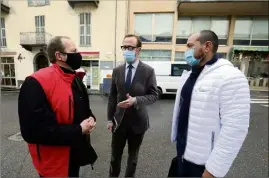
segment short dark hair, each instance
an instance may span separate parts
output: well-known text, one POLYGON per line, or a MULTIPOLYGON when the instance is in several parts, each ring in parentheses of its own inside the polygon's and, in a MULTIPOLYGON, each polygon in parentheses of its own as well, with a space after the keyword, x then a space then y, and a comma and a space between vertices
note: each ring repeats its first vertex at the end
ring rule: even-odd
POLYGON ((218 41, 218 37, 213 31, 209 30, 204 30, 200 31, 200 33, 199 40, 201 44, 206 43, 204 42, 208 41, 212 42, 213 46, 213 51, 211 52, 215 53, 217 52, 219 44, 218 41))
POLYGON ((56 62, 56 58, 55 53, 57 51, 63 52, 65 51, 65 47, 63 43, 62 39, 70 39, 69 37, 63 36, 56 36, 52 38, 49 43, 47 47, 47 51, 49 59, 49 60, 51 63, 55 63, 56 62))
POLYGON ((140 37, 136 35, 132 34, 128 34, 126 35, 125 35, 124 39, 130 37, 134 37, 138 40, 137 41, 136 47, 140 47, 141 48, 142 47, 142 43, 140 37))

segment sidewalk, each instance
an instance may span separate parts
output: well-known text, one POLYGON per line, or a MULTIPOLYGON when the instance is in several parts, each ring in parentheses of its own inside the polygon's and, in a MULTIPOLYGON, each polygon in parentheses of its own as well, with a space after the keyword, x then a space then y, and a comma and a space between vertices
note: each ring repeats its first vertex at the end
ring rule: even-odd
POLYGON ((268 88, 264 87, 250 87, 250 90, 253 91, 258 91, 269 92, 269 88, 267 87, 268 88))

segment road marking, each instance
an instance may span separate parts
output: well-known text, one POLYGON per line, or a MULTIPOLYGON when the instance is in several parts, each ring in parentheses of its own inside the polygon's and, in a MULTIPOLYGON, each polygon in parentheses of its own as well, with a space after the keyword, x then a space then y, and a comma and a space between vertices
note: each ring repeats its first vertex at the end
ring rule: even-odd
POLYGON ((8 137, 9 140, 16 141, 23 141, 23 139, 21 135, 21 132, 19 132, 15 134, 10 136, 11 137, 8 137))
POLYGON ((269 105, 262 105, 260 106, 269 107, 269 105))
POLYGON ((261 101, 263 102, 259 101, 251 101, 251 104, 268 104, 268 101, 261 101))
POLYGON ((260 98, 269 98, 269 96, 257 96, 260 98))
POLYGON ((253 101, 268 101, 268 99, 250 99, 253 101))
POLYGON ((268 99, 258 99, 256 98, 254 99, 255 98, 251 99, 251 103, 254 104, 268 104, 269 103, 268 99))

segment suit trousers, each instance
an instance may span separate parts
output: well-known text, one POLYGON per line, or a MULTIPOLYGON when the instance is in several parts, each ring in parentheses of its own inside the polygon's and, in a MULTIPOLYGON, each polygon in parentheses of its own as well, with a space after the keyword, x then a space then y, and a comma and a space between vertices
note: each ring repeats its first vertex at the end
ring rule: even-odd
MULTIPOLYGON (((122 123, 118 130, 114 133, 112 135, 112 141, 111 145, 112 149, 110 166, 109 175, 111 177, 118 177, 120 173, 121 167, 121 161, 124 148, 126 144, 127 141, 128 143, 128 157, 127 166, 125 174, 125 177, 134 177, 138 160, 138 155, 140 147, 144 137, 144 133, 141 134, 137 134, 133 133, 132 129, 128 127, 125 123, 122 123)), ((129 118, 124 118, 127 119, 129 118)))

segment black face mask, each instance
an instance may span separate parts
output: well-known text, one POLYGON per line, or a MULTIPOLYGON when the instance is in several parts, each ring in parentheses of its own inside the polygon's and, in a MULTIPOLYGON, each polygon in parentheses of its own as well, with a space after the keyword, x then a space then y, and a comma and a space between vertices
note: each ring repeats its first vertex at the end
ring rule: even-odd
POLYGON ((65 53, 67 56, 66 64, 67 64, 74 70, 76 70, 80 68, 81 66, 82 61, 82 57, 80 53, 65 53))

